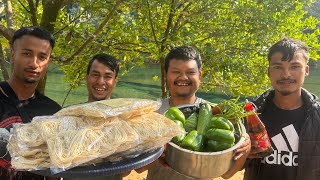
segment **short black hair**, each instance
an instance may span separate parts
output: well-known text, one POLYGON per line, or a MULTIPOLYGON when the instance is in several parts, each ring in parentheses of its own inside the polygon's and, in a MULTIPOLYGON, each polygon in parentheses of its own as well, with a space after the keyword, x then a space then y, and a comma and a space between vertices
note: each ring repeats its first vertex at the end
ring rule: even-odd
POLYGON ((119 65, 117 61, 118 61, 115 57, 107 54, 101 53, 102 54, 98 54, 93 57, 89 62, 87 69, 87 76, 90 72, 90 70, 93 62, 96 60, 100 63, 101 63, 108 67, 114 72, 116 73, 115 77, 119 76, 118 75, 119 69, 119 65))
POLYGON ((38 26, 29 26, 27 27, 22 27, 16 31, 15 32, 12 38, 11 44, 13 48, 13 46, 15 41, 25 35, 35 36, 36 37, 44 40, 48 40, 50 43, 51 48, 53 49, 55 44, 55 39, 54 37, 49 31, 42 27, 38 26))
POLYGON ((176 47, 171 50, 170 51, 165 58, 165 71, 168 72, 169 64, 172 59, 174 59, 186 61, 195 60, 197 64, 199 70, 201 70, 202 64, 200 53, 194 48, 190 46, 179 46, 177 47, 176 47))
POLYGON ((308 51, 308 47, 301 41, 289 38, 284 38, 277 42, 271 47, 270 48, 268 54, 268 61, 270 62, 272 55, 278 52, 282 53, 283 54, 282 61, 291 61, 295 53, 302 50, 307 62, 309 60, 308 51))

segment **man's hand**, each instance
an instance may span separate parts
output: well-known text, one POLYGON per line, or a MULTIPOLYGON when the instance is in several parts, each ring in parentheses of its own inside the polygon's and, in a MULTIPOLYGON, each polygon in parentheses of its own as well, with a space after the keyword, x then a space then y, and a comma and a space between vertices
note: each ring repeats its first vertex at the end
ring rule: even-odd
POLYGON ((247 156, 250 153, 251 149, 251 143, 249 135, 246 132, 245 138, 245 142, 238 147, 234 152, 234 160, 236 161, 242 157, 243 155, 247 156))
POLYGON ((233 176, 234 174, 243 169, 244 165, 245 162, 251 150, 251 143, 250 138, 248 134, 246 134, 245 137, 246 138, 244 143, 239 146, 234 152, 233 158, 235 161, 234 165, 223 175, 221 176, 222 178, 227 179, 233 176))
POLYGON ((248 156, 248 158, 261 158, 261 155, 260 157, 259 152, 263 152, 264 150, 262 147, 258 146, 258 141, 253 141, 255 140, 251 141, 251 146, 254 148, 251 148, 251 150, 248 156))

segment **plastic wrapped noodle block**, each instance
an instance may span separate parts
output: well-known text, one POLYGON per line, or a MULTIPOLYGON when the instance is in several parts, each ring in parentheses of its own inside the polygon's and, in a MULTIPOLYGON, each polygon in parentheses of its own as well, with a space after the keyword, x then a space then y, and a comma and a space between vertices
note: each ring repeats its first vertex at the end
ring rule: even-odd
POLYGON ((64 109, 52 116, 47 116, 35 117, 30 124, 16 124, 10 134, 8 149, 12 158, 12 163, 13 167, 19 170, 40 170, 50 167, 53 173, 57 173, 78 166, 86 165, 93 162, 99 162, 104 160, 121 159, 127 157, 133 157, 149 150, 157 148, 162 146, 168 142, 174 137, 184 133, 174 122, 159 114, 154 112, 159 106, 158 101, 135 99, 107 100, 102 103, 86 103, 68 107, 64 109))

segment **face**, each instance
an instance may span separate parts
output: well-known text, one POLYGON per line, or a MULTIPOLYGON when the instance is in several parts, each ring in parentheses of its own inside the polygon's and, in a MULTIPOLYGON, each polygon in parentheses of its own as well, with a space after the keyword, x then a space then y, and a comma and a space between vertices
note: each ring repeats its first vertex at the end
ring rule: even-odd
POLYGON ((166 81, 171 97, 184 97, 186 98, 194 96, 200 85, 200 72, 198 68, 197 64, 195 60, 183 61, 185 60, 172 59, 169 64, 168 71, 166 74, 166 81))
POLYGON ((281 95, 286 96, 296 92, 300 92, 305 78, 309 73, 309 67, 305 58, 302 54, 304 53, 299 51, 294 54, 292 61, 281 61, 283 54, 279 52, 276 53, 272 55, 269 63, 268 74, 272 85, 276 92, 280 93, 281 95))
POLYGON ((92 64, 91 68, 88 75, 86 76, 86 80, 89 98, 89 102, 101 100, 110 99, 112 91, 116 85, 118 79, 115 77, 116 73, 112 71, 109 67, 95 60, 92 64))
POLYGON ((23 83, 30 84, 38 83, 45 74, 50 61, 50 56, 52 49, 50 45, 50 42, 46 40, 40 39, 36 37, 28 35, 25 35, 15 41, 11 50, 11 60, 13 63, 13 70, 12 75, 15 81, 19 81, 23 83))

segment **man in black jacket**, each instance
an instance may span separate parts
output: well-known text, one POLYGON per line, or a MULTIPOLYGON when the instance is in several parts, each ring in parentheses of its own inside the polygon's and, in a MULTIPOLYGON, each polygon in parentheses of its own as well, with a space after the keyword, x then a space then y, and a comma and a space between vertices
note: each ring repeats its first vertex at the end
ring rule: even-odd
POLYGON ((273 89, 264 93, 254 101, 261 119, 265 125, 273 147, 275 151, 271 155, 262 159, 257 157, 257 155, 252 151, 249 157, 253 158, 246 167, 244 180, 314 180, 320 179, 320 106, 316 96, 310 93, 302 87, 305 78, 309 72, 308 59, 308 48, 300 41, 285 38, 276 43, 269 49, 268 58, 269 64, 268 73, 273 89))
POLYGON ((39 27, 23 27, 14 33, 11 46, 11 55, 10 59, 13 65, 12 69, 12 73, 8 81, 4 81, 0 83, 0 128, 2 133, 0 145, 0 180, 13 179, 28 179, 33 180, 43 179, 43 177, 29 173, 15 172, 11 166, 10 157, 6 148, 6 143, 7 137, 3 136, 3 135, 8 133, 13 123, 29 123, 34 116, 51 115, 58 111, 61 107, 57 103, 45 96, 39 93, 36 89, 39 82, 43 77, 47 70, 50 61, 50 57, 55 41, 51 33, 44 29, 39 27))

